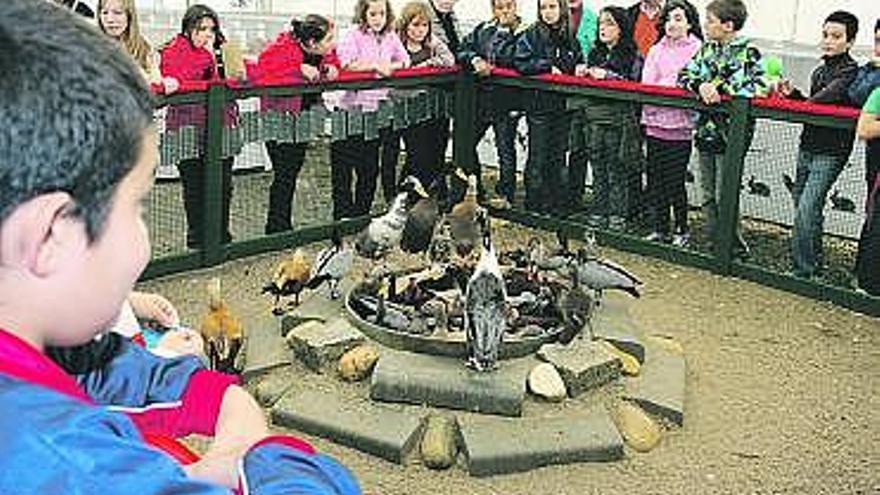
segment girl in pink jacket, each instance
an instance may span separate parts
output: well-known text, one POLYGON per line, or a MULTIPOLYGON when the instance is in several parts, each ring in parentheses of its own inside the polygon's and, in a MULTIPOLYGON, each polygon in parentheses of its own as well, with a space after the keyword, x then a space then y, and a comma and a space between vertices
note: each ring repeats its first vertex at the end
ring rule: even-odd
MULTIPOLYGON (((369 72, 380 78, 389 77, 393 71, 410 66, 409 56, 393 28, 393 16, 389 0, 358 0, 355 10, 355 26, 342 37, 336 50, 343 70, 369 72)), ((366 141, 361 135, 353 135, 342 141, 335 141, 331 146, 331 156, 333 200, 333 219, 362 216, 369 213, 374 195, 379 165, 379 149, 382 139, 366 141), (357 179, 354 194, 351 189, 353 176, 356 172, 357 179)), ((339 103, 339 107, 349 112, 349 118, 360 117, 358 111, 376 112, 380 101, 388 97, 388 89, 345 91, 339 103)), ((387 182, 384 177, 389 177, 393 189, 396 163, 387 163, 383 175, 383 183, 387 182)), ((386 203, 393 199, 386 196, 386 203)), ((391 193, 386 187, 385 194, 391 193)))
MULTIPOLYGON (((653 225, 647 239, 654 241, 670 241, 669 224, 670 206, 674 213, 674 229, 671 240, 677 246, 686 246, 688 239, 687 212, 688 207, 685 180, 691 153, 694 118, 690 110, 650 105, 644 105, 642 113, 642 121, 647 139, 647 197, 653 225)), ((676 86, 679 72, 686 65, 701 46, 702 35, 697 9, 686 0, 670 0, 663 8, 658 23, 658 30, 662 35, 649 51, 644 63, 642 78, 642 83, 666 86, 676 86)))

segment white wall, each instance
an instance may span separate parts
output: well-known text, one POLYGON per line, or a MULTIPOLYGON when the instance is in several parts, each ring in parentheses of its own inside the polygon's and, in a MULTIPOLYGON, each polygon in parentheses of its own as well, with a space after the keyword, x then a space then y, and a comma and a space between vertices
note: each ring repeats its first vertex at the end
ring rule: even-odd
MULTIPOLYGON (((859 17, 861 26, 857 44, 867 48, 873 44, 873 25, 880 16, 880 0, 745 0, 750 10, 750 18, 743 33, 752 37, 776 41, 790 41, 806 44, 817 44, 822 21, 827 14, 838 9, 848 10, 859 17)), ((298 13, 313 12, 336 17, 341 22, 347 22, 353 12, 354 0, 246 0, 248 6, 244 8, 233 7, 241 0, 202 0, 202 2, 222 11, 242 10, 246 11, 271 10, 277 13, 298 13)), ((455 9, 462 18, 481 19, 489 16, 490 0, 460 0, 455 9)), ((178 10, 186 8, 187 0, 136 0, 141 9, 158 10, 178 10)), ((527 19, 535 19, 537 0, 521 0, 521 10, 527 19)), ((608 4, 629 5, 636 0, 592 0, 593 5, 598 8, 608 4)), ((395 9, 399 9, 407 0, 391 0, 395 9)), ((696 5, 702 9, 710 0, 693 0, 696 5)), ((189 0, 190 4, 197 0, 189 0)))

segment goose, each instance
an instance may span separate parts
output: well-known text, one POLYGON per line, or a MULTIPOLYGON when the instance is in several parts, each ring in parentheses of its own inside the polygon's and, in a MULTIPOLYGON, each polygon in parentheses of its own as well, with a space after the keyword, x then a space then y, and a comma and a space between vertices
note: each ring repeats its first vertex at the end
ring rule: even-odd
POLYGON ((400 191, 394 199, 390 208, 385 214, 372 220, 368 226, 358 235, 355 245, 358 254, 364 257, 374 259, 380 258, 399 245, 407 217, 407 212, 418 196, 425 197, 427 193, 416 178, 408 176, 400 187, 400 191))
POLYGON ((506 288, 491 239, 488 219, 483 212, 477 218, 483 226, 482 240, 483 250, 474 272, 467 283, 465 294, 464 324, 469 355, 468 364, 478 371, 484 372, 496 369, 499 350, 507 324, 506 288))

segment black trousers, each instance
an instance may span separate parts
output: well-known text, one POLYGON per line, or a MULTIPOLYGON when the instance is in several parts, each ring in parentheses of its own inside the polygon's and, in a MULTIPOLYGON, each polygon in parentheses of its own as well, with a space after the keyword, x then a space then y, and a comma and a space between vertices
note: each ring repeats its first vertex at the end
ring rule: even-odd
POLYGON ((386 203, 390 204, 393 200, 397 193, 397 171, 400 153, 400 141, 404 130, 394 131, 391 127, 380 129, 379 136, 379 144, 380 148, 379 163, 380 177, 383 196, 386 203))
POLYGON ((669 234, 669 213, 672 208, 675 230, 679 232, 686 232, 688 207, 685 184, 687 168, 690 160, 692 141, 669 141, 647 136, 647 185, 646 194, 653 231, 665 234, 669 234))
POLYGON ((529 131, 529 140, 528 159, 525 171, 525 206, 528 211, 547 213, 563 213, 567 211, 568 195, 568 187, 564 184, 566 171, 565 153, 567 148, 569 132, 569 118, 564 112, 534 112, 526 115, 529 131))
POLYGON ((366 215, 370 212, 377 184, 377 178, 379 170, 379 152, 380 140, 365 141, 363 136, 352 136, 347 139, 332 143, 330 152, 331 164, 331 179, 333 206, 333 220, 356 217, 366 215), (354 191, 351 190, 354 180, 354 191))
POLYGON ((447 141, 443 137, 440 127, 446 121, 431 120, 423 123, 413 125, 404 130, 402 135, 406 150, 406 158, 402 174, 404 176, 414 175, 426 188, 434 187, 438 198, 443 199, 447 194, 447 187, 444 173, 445 148, 447 141))
POLYGON ((288 230, 292 230, 292 203, 296 188, 297 178, 303 165, 307 147, 307 143, 295 143, 268 141, 266 147, 273 169, 273 179, 270 186, 268 211, 265 229, 265 234, 271 234, 288 230))
MULTIPOLYGON (((178 165, 182 186, 182 196, 187 223, 187 233, 186 240, 188 248, 197 249, 204 246, 204 232, 205 177, 206 163, 204 157, 200 157, 181 161, 178 165)), ((221 180, 221 199, 222 243, 229 243, 232 239, 229 229, 230 206, 232 191, 232 169, 234 161, 233 156, 221 160, 222 173, 221 180)))

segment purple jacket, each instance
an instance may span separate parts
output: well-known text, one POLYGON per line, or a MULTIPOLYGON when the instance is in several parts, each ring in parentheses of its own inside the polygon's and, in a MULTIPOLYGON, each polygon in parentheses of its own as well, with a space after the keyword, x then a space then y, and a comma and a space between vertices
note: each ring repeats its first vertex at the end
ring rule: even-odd
MULTIPOLYGON (((644 63, 642 75, 642 83, 666 86, 677 86, 678 74, 684 68, 701 46, 702 41, 690 34, 686 39, 674 41, 665 36, 650 49, 644 63)), ((687 141, 691 139, 694 126, 694 112, 682 109, 650 105, 644 105, 642 112, 642 123, 648 136, 669 141, 687 141)))
MULTIPOLYGON (((407 67, 410 63, 409 55, 396 33, 390 30, 382 35, 377 35, 355 26, 344 35, 337 48, 337 54, 343 68, 354 62, 378 61, 395 62, 404 62, 407 67)), ((360 107, 364 110, 376 110, 380 101, 387 98, 389 89, 377 89, 375 90, 347 91, 342 95, 339 106, 344 109, 360 107)))

